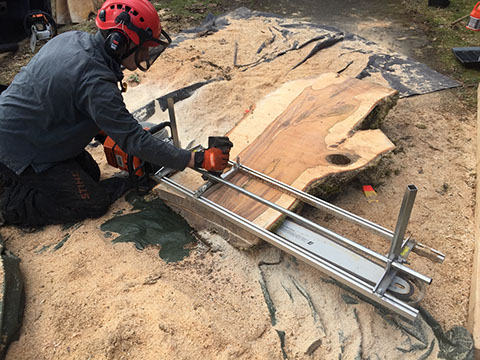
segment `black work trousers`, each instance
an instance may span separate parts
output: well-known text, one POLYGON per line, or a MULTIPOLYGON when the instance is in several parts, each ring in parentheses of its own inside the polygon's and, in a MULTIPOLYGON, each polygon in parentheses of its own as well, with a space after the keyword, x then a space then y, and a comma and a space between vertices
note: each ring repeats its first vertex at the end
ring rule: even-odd
POLYGON ((4 165, 0 163, 0 212, 6 225, 16 225, 33 227, 51 224, 57 224, 80 221, 86 218, 94 218, 99 217, 106 213, 110 205, 129 189, 128 178, 111 178, 100 181, 100 171, 98 165, 87 151, 83 151, 80 155, 72 159, 61 162, 40 173, 36 173, 31 166, 19 175, 17 175, 4 165))

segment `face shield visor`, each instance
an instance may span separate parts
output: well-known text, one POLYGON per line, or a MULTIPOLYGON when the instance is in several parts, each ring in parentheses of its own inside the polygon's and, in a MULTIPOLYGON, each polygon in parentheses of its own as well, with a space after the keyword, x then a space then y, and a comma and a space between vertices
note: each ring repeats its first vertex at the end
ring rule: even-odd
POLYGON ((172 41, 169 35, 162 29, 159 38, 155 38, 151 29, 149 28, 145 29, 145 30, 134 25, 130 20, 130 16, 126 12, 120 14, 115 21, 122 26, 126 26, 130 30, 135 32, 138 36, 139 40, 139 44, 132 48, 123 55, 120 59, 122 61, 134 53, 135 64, 140 70, 145 71, 149 69, 150 67, 164 50, 170 45, 172 41))
POLYGON ((171 43, 172 41, 168 34, 162 29, 160 39, 155 38, 152 36, 145 37, 136 48, 135 53, 135 63, 140 70, 144 71, 148 70, 151 66, 156 60, 171 43))

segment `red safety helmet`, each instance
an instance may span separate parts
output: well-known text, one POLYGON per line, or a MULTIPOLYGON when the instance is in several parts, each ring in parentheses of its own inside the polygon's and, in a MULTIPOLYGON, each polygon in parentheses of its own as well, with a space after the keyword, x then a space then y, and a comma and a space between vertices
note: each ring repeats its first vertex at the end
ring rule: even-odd
POLYGON ((106 36, 106 41, 105 48, 109 54, 121 61, 135 52, 135 60, 139 68, 144 71, 147 70, 156 59, 171 43, 171 39, 166 32, 162 30, 159 17, 153 5, 147 0, 106 0, 99 10, 96 19, 96 24, 99 29, 103 31, 106 36), (146 67, 142 66, 138 54, 141 47, 157 48, 149 50, 149 57, 146 61, 146 67), (131 40, 136 46, 129 49, 131 40), (122 39, 122 33, 126 38, 122 39))

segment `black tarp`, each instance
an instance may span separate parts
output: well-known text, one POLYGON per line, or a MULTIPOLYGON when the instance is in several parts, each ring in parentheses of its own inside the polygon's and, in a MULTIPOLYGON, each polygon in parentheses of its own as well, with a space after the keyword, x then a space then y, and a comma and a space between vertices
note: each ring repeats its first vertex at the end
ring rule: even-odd
POLYGON ((0 307, 0 359, 4 358, 11 342, 18 340, 20 333, 25 304, 25 293, 24 284, 19 266, 20 260, 16 255, 5 249, 4 242, 0 235, 1 265, 3 269, 3 275, 1 292, 0 307))

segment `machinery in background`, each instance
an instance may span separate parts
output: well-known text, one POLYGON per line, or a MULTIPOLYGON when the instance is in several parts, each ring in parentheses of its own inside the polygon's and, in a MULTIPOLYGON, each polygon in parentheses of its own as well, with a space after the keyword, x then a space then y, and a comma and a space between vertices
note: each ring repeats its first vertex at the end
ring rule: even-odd
POLYGON ((50 0, 0 0, 0 52, 14 52, 19 47, 15 47, 15 45, 30 35, 29 28, 26 32, 24 25, 25 18, 28 12, 35 9, 44 12, 48 14, 52 14, 50 0))
POLYGON ((41 41, 47 41, 57 35, 57 27, 55 22, 52 16, 44 11, 38 10, 30 10, 26 15, 24 21, 24 25, 25 31, 30 38, 30 48, 33 54, 37 46, 41 41))

